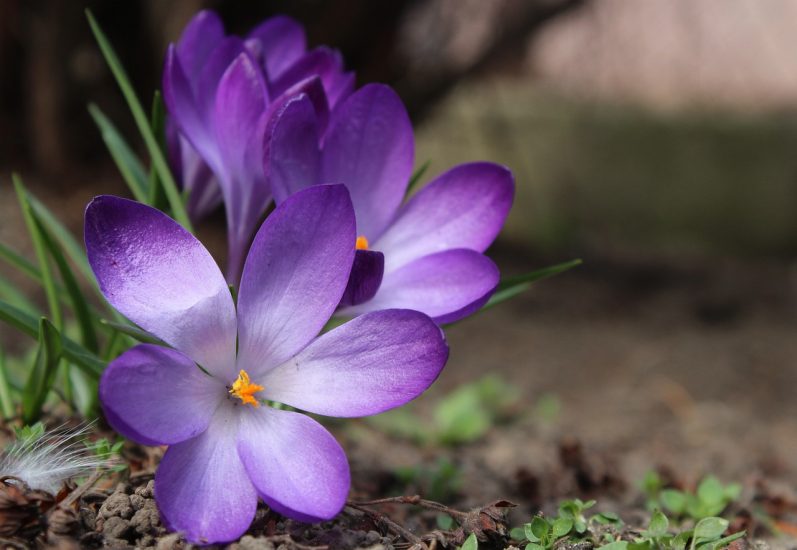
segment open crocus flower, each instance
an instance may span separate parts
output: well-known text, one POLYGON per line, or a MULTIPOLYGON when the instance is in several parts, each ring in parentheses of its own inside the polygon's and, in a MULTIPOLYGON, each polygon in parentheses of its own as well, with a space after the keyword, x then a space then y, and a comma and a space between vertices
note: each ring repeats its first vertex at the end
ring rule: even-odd
POLYGON ((304 90, 311 96, 321 117, 354 89, 354 74, 344 71, 342 59, 338 52, 322 47, 307 52, 305 33, 301 25, 290 17, 278 16, 265 20, 244 38, 226 35, 221 21, 214 11, 201 11, 189 22, 176 45, 170 45, 163 75, 164 98, 170 115, 167 135, 171 163, 184 187, 189 191, 188 212, 196 220, 215 208, 223 198, 227 213, 229 253, 227 274, 229 282, 237 284, 247 248, 271 196, 263 174, 262 157, 264 125, 270 111, 283 98, 304 90))
POLYGON ((332 113, 326 131, 308 94, 300 94, 290 99, 273 117, 268 125, 270 142, 265 165, 275 199, 278 205, 299 190, 317 184, 344 183, 351 194, 356 214, 357 232, 357 252, 350 282, 341 304, 340 315, 348 316, 390 308, 407 308, 424 312, 440 323, 454 322, 475 311, 487 301, 499 282, 499 273, 493 262, 483 254, 498 234, 511 207, 514 191, 513 178, 509 170, 499 165, 483 162, 460 165, 442 174, 402 205, 413 167, 414 145, 412 129, 406 110, 397 95, 387 85, 366 85, 350 96, 332 113))
POLYGON ((344 450, 320 424, 303 414, 268 406, 272 401, 321 415, 351 417, 375 414, 403 404, 421 394, 437 377, 447 358, 447 347, 438 325, 421 313, 403 309, 367 314, 317 337, 334 311, 347 284, 354 254, 355 226, 352 204, 343 185, 311 188, 282 203, 267 219, 253 241, 243 272, 236 308, 225 280, 207 250, 181 226, 157 210, 129 200, 105 196, 94 199, 86 210, 85 233, 88 258, 104 295, 120 312, 173 347, 142 344, 132 348, 110 363, 100 382, 100 398, 108 422, 123 435, 145 445, 169 445, 155 476, 155 498, 166 525, 196 543, 228 542, 244 534, 254 517, 258 496, 279 513, 304 522, 333 518, 344 505, 351 481, 344 450))

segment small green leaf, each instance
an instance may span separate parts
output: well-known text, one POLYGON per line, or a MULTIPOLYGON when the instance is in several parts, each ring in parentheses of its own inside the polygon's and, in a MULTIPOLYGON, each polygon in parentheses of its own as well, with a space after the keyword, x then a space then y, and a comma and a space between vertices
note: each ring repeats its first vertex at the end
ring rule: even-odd
POLYGON ((53 384, 62 353, 62 341, 60 333, 46 318, 42 317, 39 324, 39 348, 34 364, 27 381, 22 396, 23 421, 28 424, 38 419, 41 414, 42 407, 53 384))
POLYGON ((174 219, 188 230, 193 233, 193 228, 186 211, 182 196, 178 189, 155 133, 150 125, 150 121, 143 108, 116 53, 89 9, 85 11, 91 28, 105 59, 115 78, 130 109, 136 124, 144 140, 151 159, 167 197, 174 219))
POLYGON ((717 517, 708 517, 699 521, 694 528, 694 536, 696 540, 702 539, 707 540, 712 540, 721 536, 726 530, 729 524, 728 520, 717 517))
POLYGON ((431 160, 427 160, 414 172, 408 184, 406 193, 407 191, 408 195, 413 189, 420 181, 423 176, 430 166, 431 164, 431 160))
POLYGON ((672 489, 661 490, 660 497, 662 504, 666 509, 675 514, 681 514, 685 511, 687 503, 687 497, 683 492, 672 489))
POLYGON ((101 133, 102 138, 126 184, 137 201, 148 204, 147 176, 141 163, 113 124, 94 103, 87 105, 90 114, 101 133))
POLYGON ((605 545, 600 546, 599 548, 605 550, 627 550, 628 546, 628 541, 615 541, 609 543, 605 545))
POLYGON ((450 531, 454 524, 454 520, 448 515, 443 513, 439 513, 436 517, 436 523, 438 528, 444 531, 450 531))
MULTIPOLYGON (((151 112, 150 124, 153 132, 158 141, 161 151, 166 151, 165 136, 165 126, 166 112, 160 91, 156 90, 154 94, 151 112)), ((151 164, 148 179, 149 192, 148 199, 149 204, 164 210, 166 197, 165 190, 162 186, 154 163, 151 164)))
POLYGON ((561 517, 554 520, 552 527, 552 534, 555 539, 560 538, 568 534, 572 530, 573 526, 573 521, 569 518, 561 517))
POLYGON ((545 547, 538 543, 534 542, 530 542, 525 546, 525 550, 545 550, 545 547))
POLYGON ((657 538, 667 534, 669 526, 668 518, 662 512, 657 510, 653 513, 648 527, 647 534, 652 537, 657 538))
POLYGON ((693 532, 692 530, 688 530, 680 533, 675 536, 672 540, 670 544, 672 550, 685 550, 688 541, 692 538, 693 532))
POLYGON ((700 550, 701 549, 719 550, 727 547, 730 543, 734 541, 742 538, 746 535, 746 531, 742 531, 727 536, 718 540, 705 543, 699 546, 700 550))
POLYGON ((717 504, 723 502, 725 497, 725 491, 720 481, 715 476, 709 476, 702 480, 697 489, 696 495, 704 504, 717 504))
POLYGON ((516 527, 510 529, 510 538, 516 541, 521 541, 525 539, 525 531, 523 527, 516 527))
POLYGON ((469 537, 465 541, 461 547, 461 550, 478 550, 478 541, 474 533, 471 533, 469 537))
POLYGON ((534 516, 526 531, 527 539, 533 542, 536 541, 546 541, 551 530, 551 526, 545 518, 538 516, 534 516), (530 533, 534 538, 530 537, 529 534, 530 533))

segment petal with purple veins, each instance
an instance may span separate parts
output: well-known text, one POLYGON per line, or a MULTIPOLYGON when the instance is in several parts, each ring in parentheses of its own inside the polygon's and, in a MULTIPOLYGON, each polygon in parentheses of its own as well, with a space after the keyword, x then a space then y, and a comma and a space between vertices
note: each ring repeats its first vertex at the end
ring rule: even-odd
POLYGON ((448 249, 466 248, 482 252, 491 244, 501 229, 512 205, 514 190, 513 176, 509 170, 499 165, 483 162, 459 165, 442 174, 416 194, 400 211, 398 217, 374 245, 386 255, 386 271, 391 272, 421 257, 448 249))
POLYGON ((300 521, 311 522, 330 519, 341 511, 345 503, 350 485, 350 473, 345 453, 329 432, 314 420, 302 414, 263 407, 243 414, 238 441, 238 451, 248 474, 262 499, 274 510, 281 514, 300 521))
POLYGON ((404 404, 418 396, 428 388, 438 376, 448 357, 448 350, 442 331, 429 317, 416 311, 406 310, 387 310, 369 313, 348 322, 319 337, 296 356, 269 372, 259 382, 265 387, 264 394, 267 398, 318 414, 340 417, 352 417, 376 414, 404 404))
POLYGON ((391 220, 402 201, 412 172, 414 149, 412 127, 404 105, 393 90, 384 85, 372 84, 362 88, 350 96, 333 112, 323 145, 321 181, 332 183, 344 183, 351 194, 357 218, 357 235, 363 235, 371 242, 375 242, 391 220))
POLYGON ((317 335, 334 311, 346 286, 355 252, 354 212, 347 191, 343 185, 318 185, 295 193, 273 211, 262 225, 252 245, 243 271, 238 300, 239 349, 238 362, 253 378, 293 356, 317 335))
POLYGON ((239 429, 239 413, 248 411, 240 411, 231 407, 221 407, 212 421, 207 431, 195 438, 170 446, 161 461, 155 476, 155 499, 165 525, 171 530, 183 533, 190 542, 200 544, 227 542, 237 539, 245 533, 254 518, 257 502, 257 493, 245 470, 236 447, 236 441, 239 429))
POLYGON ((228 287, 213 259, 199 241, 173 220, 156 209, 130 200, 109 196, 99 196, 90 203, 85 213, 85 239, 88 258, 103 294, 114 307, 134 322, 184 353, 215 375, 225 379, 234 374, 236 331, 235 310, 228 287))
POLYGON ((225 395, 224 384, 201 371, 190 358, 175 350, 142 343, 130 349, 110 363, 104 372, 99 385, 100 400, 110 424, 124 436, 144 444, 170 445, 195 437, 206 430, 217 407, 225 395))
POLYGON ((494 263, 481 253, 467 249, 454 249, 425 256, 389 273, 385 273, 379 290, 373 299, 360 305, 341 310, 341 316, 354 315, 391 308, 413 309, 427 314, 440 324, 449 323, 463 318, 479 309, 489 298, 499 283, 499 272, 494 263))

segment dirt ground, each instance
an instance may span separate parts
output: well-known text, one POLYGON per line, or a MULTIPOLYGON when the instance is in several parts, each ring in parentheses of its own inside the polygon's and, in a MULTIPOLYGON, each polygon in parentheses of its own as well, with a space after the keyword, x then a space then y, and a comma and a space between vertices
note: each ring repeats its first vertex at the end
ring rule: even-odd
MULTIPOLYGON (((797 482, 797 401, 794 397, 797 378, 797 270, 785 262, 653 257, 645 254, 583 254, 584 265, 558 277, 539 282, 529 292, 447 330, 452 352, 448 366, 434 388, 419 399, 415 408, 423 418, 443 394, 488 374, 496 374, 520 391, 521 406, 514 420, 494 428, 480 441, 453 449, 392 440, 361 420, 334 426, 352 460, 355 500, 382 498, 396 487, 391 473, 401 467, 434 463, 444 456, 461 467, 462 483, 450 502, 463 510, 506 498, 519 504, 509 519, 515 526, 564 497, 596 498, 632 514, 640 499, 636 486, 647 471, 658 467, 680 485, 694 485, 705 473, 743 483, 748 494, 763 483, 791 502, 797 482), (544 423, 530 413, 544 395, 556 395, 562 412, 544 423)), ((505 274, 513 274, 572 258, 576 253, 542 257, 500 241, 493 254, 505 274)), ((0 239, 30 249, 19 238, 21 227, 11 191, 4 183, 0 197, 0 239)), ((33 186, 48 205, 63 205, 69 225, 79 233, 82 207, 92 191, 79 188, 67 198, 33 186)), ((367 533, 340 546, 401 545, 383 524, 362 527, 363 517, 354 517, 345 527, 367 533)), ((387 511, 400 517, 411 531, 422 533, 433 527, 393 506, 387 511)), ((128 528, 127 544, 154 545, 157 541, 132 537, 128 528)), ((777 539, 774 546, 795 547, 797 539, 777 539)), ((314 547, 324 543, 307 535, 301 542, 314 547)), ((4 325, 0 331, 6 342, 14 337, 4 325)), ((210 230, 208 239, 217 246, 223 242, 210 230)), ((135 486, 119 489, 130 494, 135 486)))

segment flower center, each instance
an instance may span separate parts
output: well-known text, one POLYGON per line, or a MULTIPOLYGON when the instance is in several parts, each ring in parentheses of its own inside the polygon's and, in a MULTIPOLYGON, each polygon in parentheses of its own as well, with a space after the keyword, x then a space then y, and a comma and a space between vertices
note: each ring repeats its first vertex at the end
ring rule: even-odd
POLYGON ((367 239, 364 235, 361 235, 357 237, 355 246, 356 250, 368 250, 369 244, 368 240, 367 239))
POLYGON ((262 385, 255 384, 251 382, 249 376, 245 370, 240 370, 238 377, 229 390, 230 395, 239 399, 245 404, 251 405, 254 407, 259 407, 260 403, 254 398, 254 394, 264 389, 262 385))

